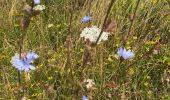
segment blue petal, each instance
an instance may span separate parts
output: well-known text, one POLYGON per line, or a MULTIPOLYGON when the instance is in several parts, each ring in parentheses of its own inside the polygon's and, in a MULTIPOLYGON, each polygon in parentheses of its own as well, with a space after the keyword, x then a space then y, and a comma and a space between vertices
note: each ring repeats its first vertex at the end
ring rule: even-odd
POLYGON ((123 48, 121 46, 118 50, 118 52, 117 52, 119 56, 123 56, 123 48))
POLYGON ((35 67, 31 65, 29 65, 29 69, 34 70, 35 70, 35 67))
POLYGON ((125 53, 122 57, 125 59, 128 59, 129 58, 125 53))
POLYGON ((30 69, 29 70, 29 65, 26 65, 24 68, 25 72, 29 71, 30 69))
POLYGON ((11 62, 14 67, 21 71, 23 70, 24 62, 23 61, 19 59, 19 55, 18 54, 14 54, 16 55, 12 57, 11 62))
POLYGON ((11 62, 14 67, 21 71, 25 70, 23 71, 29 71, 31 68, 31 70, 35 70, 35 67, 29 64, 33 61, 33 60, 39 57, 38 55, 33 52, 28 52, 25 58, 20 59, 19 56, 19 54, 14 54, 16 55, 12 57, 11 62))
POLYGON ((123 54, 123 58, 125 59, 129 59, 135 57, 135 54, 130 51, 131 50, 126 51, 126 49, 124 49, 123 54))
POLYGON ((39 57, 36 53, 32 52, 28 52, 26 56, 26 61, 27 63, 31 63, 33 60, 38 58, 39 57))
POLYGON ((82 20, 82 22, 86 23, 90 21, 91 17, 89 16, 84 16, 82 20))
POLYGON ((30 70, 35 70, 35 67, 29 64, 25 64, 22 68, 22 70, 26 71, 26 72, 30 70))
POLYGON ((118 50, 118 55, 124 57, 122 58, 127 59, 135 57, 135 55, 132 51, 131 53, 131 50, 128 50, 128 51, 124 48, 120 47, 118 50))
POLYGON ((87 96, 83 96, 82 100, 88 100, 87 96))

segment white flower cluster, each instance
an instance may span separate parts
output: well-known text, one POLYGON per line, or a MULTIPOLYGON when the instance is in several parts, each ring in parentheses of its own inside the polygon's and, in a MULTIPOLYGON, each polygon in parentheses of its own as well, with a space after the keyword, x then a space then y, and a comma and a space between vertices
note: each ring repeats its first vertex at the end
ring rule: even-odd
POLYGON ((48 24, 48 26, 46 27, 50 28, 54 26, 53 24, 48 24))
MULTIPOLYGON (((89 39, 91 42, 96 42, 98 37, 99 37, 99 35, 101 31, 101 29, 96 26, 92 26, 91 28, 86 28, 88 27, 84 28, 84 29, 80 35, 80 37, 84 37, 85 39, 85 41, 89 39)), ((98 42, 99 45, 101 42, 101 41, 105 41, 108 40, 108 37, 110 33, 108 32, 103 32, 98 42)))
POLYGON ((32 9, 36 11, 41 11, 45 9, 45 5, 37 5, 32 9))
POLYGON ((86 85, 87 90, 88 89, 92 87, 94 86, 92 85, 95 85, 94 81, 91 79, 85 79, 84 82, 86 85))

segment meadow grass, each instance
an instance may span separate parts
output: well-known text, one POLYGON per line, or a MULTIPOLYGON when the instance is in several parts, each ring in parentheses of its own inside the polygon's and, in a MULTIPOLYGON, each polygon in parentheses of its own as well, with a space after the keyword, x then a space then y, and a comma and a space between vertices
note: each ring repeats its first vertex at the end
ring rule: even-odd
MULTIPOLYGON (((81 100, 83 95, 85 95, 91 100, 170 100, 170 14, 170 5, 169 0, 115 0, 109 11, 108 10, 111 0, 42 0, 41 4, 45 4, 46 8, 39 15, 31 17, 30 25, 23 32, 21 21, 25 14, 24 8, 26 4, 21 0, 0 0, 0 6, 0 55, 0 99, 5 100, 25 100, 24 97, 30 100, 81 100), (105 27, 105 19, 110 20, 115 24, 108 40, 96 45, 90 46, 79 36, 85 27, 97 26, 101 29, 105 27), (34 50, 40 57, 32 63, 36 68, 36 70, 27 72, 22 72, 19 74, 21 83, 18 82, 18 71, 10 62, 15 53, 25 53, 30 50, 34 50), (127 59, 125 60, 117 54, 118 48, 121 46, 131 50, 135 53, 135 57, 132 59, 127 59), (95 84, 92 88, 88 89, 84 83, 84 79, 92 79, 95 84), (83 23, 82 19, 85 15, 89 15, 93 18, 87 23, 83 23), (107 14, 109 18, 105 18, 107 14), (48 27, 51 23, 52 27, 48 27), (21 41, 23 37, 23 44, 21 41)), ((27 0, 28 5, 32 4, 32 0, 27 0)))

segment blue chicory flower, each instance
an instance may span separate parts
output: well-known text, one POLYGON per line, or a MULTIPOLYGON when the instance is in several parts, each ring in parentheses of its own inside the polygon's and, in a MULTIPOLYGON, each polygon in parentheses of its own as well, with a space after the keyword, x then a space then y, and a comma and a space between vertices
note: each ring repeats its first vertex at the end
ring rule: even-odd
POLYGON ((32 52, 28 52, 25 57, 21 58, 20 60, 19 55, 20 54, 14 54, 16 55, 12 57, 11 61, 12 65, 20 71, 24 71, 22 70, 26 71, 29 71, 31 68, 31 70, 35 70, 35 67, 31 65, 31 62, 39 57, 36 53, 32 52))
POLYGON ((34 0, 34 4, 40 4, 40 0, 34 0))
POLYGON ((88 100, 88 97, 87 96, 83 96, 82 99, 83 100, 88 100))
POLYGON ((91 20, 91 16, 84 16, 82 20, 82 22, 86 23, 90 21, 91 20))
POLYGON ((136 55, 132 52, 130 51, 132 50, 128 50, 128 52, 124 47, 124 50, 121 46, 118 50, 118 55, 123 57, 124 59, 128 59, 136 57, 134 56, 136 55))

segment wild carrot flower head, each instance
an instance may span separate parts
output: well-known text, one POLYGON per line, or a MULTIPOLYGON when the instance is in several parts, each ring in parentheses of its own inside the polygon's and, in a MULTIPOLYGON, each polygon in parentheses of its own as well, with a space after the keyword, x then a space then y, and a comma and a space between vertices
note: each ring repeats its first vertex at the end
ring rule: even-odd
POLYGON ((45 9, 45 5, 37 5, 33 7, 33 10, 37 11, 41 11, 45 9))
POLYGON ((130 51, 132 50, 128 50, 128 51, 124 48, 120 47, 118 50, 118 55, 124 57, 122 58, 127 59, 134 58, 135 56, 136 55, 132 52, 130 51))
POLYGON ((88 100, 88 97, 87 96, 83 96, 82 99, 83 100, 88 100))
POLYGON ((21 71, 25 70, 23 71, 29 71, 31 68, 31 70, 35 70, 35 67, 31 65, 31 62, 39 57, 36 53, 32 52, 28 52, 24 58, 23 56, 20 60, 19 55, 20 54, 15 54, 15 56, 13 56, 11 60, 12 66, 13 66, 19 70, 21 71))
MULTIPOLYGON (((86 42, 87 39, 88 40, 91 42, 96 42, 98 37, 99 37, 99 35, 101 31, 101 29, 96 26, 92 26, 91 28, 86 28, 88 27, 84 28, 84 29, 80 35, 80 37, 84 37, 86 42)), ((110 33, 108 32, 103 32, 98 42, 99 45, 101 42, 102 41, 104 41, 108 40, 108 37, 110 33)))
POLYGON ((46 27, 50 28, 54 26, 53 24, 48 24, 48 26, 46 27))
POLYGON ((34 0, 34 4, 40 4, 40 0, 34 0))
POLYGON ((82 20, 82 22, 86 23, 90 21, 91 20, 91 16, 84 16, 82 20))
POLYGON ((91 79, 85 79, 84 82, 86 85, 87 90, 88 89, 92 87, 94 86, 92 85, 95 85, 94 81, 91 79))

